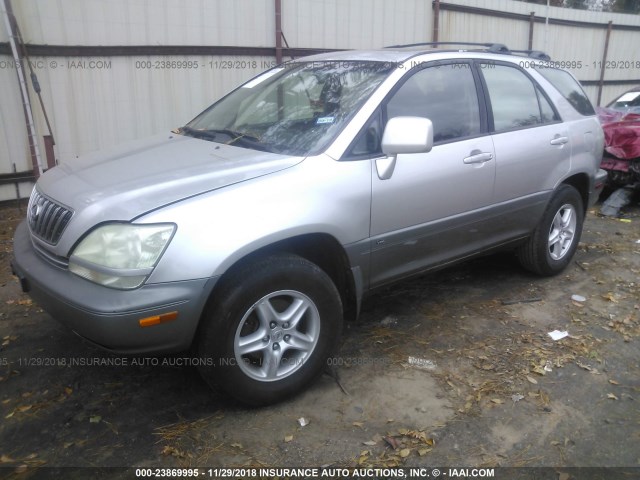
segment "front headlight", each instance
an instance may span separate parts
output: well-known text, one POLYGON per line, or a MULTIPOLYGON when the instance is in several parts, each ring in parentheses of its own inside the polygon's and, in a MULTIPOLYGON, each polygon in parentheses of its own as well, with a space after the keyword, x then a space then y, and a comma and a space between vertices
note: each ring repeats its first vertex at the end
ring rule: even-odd
POLYGON ((106 224, 95 229, 86 236, 73 251, 69 261, 69 270, 74 273, 93 282, 112 288, 123 289, 131 289, 139 287, 151 273, 171 239, 176 227, 172 224, 156 224, 148 225, 138 224, 106 224))

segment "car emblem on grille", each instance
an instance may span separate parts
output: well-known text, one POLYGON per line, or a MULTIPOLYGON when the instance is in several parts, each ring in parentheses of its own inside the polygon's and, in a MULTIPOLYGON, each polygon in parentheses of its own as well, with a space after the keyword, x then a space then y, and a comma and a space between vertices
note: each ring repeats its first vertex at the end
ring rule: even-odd
POLYGON ((42 205, 42 200, 40 199, 32 206, 31 211, 32 218, 35 222, 37 220, 42 211, 43 206, 42 205))

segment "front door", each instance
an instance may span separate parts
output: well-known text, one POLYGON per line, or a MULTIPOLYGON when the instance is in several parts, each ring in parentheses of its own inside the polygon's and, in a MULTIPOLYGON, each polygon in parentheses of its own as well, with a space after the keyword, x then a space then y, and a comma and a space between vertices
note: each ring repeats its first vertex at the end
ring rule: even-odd
POLYGON ((371 267, 371 286, 375 287, 402 276, 463 256, 486 240, 487 234, 482 231, 482 220, 491 203, 494 193, 495 167, 494 150, 491 136, 487 134, 478 100, 477 75, 470 64, 462 62, 428 66, 407 74, 408 78, 393 94, 385 106, 384 119, 400 116, 417 116, 429 118, 434 125, 434 148, 428 153, 398 155, 393 172, 389 178, 379 174, 385 159, 372 160, 371 267))

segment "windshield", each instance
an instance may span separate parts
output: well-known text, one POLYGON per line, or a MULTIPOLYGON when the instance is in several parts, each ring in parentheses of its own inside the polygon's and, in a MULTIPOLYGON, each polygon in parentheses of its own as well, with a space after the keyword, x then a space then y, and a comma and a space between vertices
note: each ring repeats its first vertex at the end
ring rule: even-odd
POLYGON ((381 62, 295 62, 271 69, 240 87, 210 107, 181 129, 181 133, 203 139, 248 148, 291 155, 304 156, 320 152, 344 127, 351 116, 355 114, 365 101, 393 69, 393 65, 381 62))
POLYGON ((627 113, 640 113, 640 90, 625 93, 617 99, 608 105, 608 108, 614 109, 620 111, 627 113))

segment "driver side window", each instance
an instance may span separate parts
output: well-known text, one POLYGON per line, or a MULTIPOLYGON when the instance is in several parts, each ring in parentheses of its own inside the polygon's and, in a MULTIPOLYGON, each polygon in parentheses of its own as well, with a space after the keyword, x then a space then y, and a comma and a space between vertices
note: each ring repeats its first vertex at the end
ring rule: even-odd
MULTIPOLYGON (((432 121, 434 130, 434 144, 443 143, 477 135, 481 133, 480 113, 474 78, 470 64, 463 63, 434 66, 422 69, 410 76, 391 97, 386 106, 386 119, 401 116, 414 116, 428 118, 432 121)), ((368 122, 352 145, 347 156, 351 158, 364 158, 368 156, 382 154, 381 142, 384 126, 382 116, 379 112, 368 122)))
POLYGON ((386 109, 387 119, 399 116, 415 116, 428 118, 433 122, 435 144, 451 141, 480 134, 481 128, 479 107, 474 78, 470 65, 465 63, 459 64, 450 64, 428 67, 418 71, 408 79, 404 83, 388 102, 386 109))

